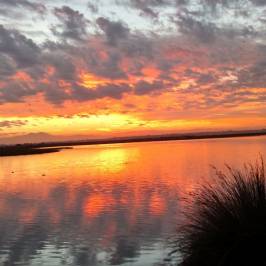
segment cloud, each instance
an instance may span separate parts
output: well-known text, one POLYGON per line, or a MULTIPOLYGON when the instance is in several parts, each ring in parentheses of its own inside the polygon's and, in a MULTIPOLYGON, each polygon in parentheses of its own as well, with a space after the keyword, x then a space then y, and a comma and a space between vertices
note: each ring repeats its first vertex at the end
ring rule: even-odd
MULTIPOLYGON (((247 18, 243 24, 243 17, 234 14, 229 1, 201 1, 205 6, 196 5, 197 1, 127 1, 123 6, 131 7, 134 11, 127 9, 130 18, 126 21, 119 17, 112 19, 103 13, 99 3, 97 15, 90 17, 90 21, 72 5, 68 6, 50 7, 59 22, 53 31, 55 35, 48 40, 41 41, 37 38, 29 38, 27 32, 5 26, 0 26, 0 104, 26 102, 29 96, 40 96, 49 104, 62 106, 66 102, 91 102, 105 98, 114 99, 120 107, 132 104, 138 106, 132 99, 148 96, 143 105, 143 112, 152 112, 151 101, 158 97, 158 109, 163 108, 159 98, 167 97, 175 99, 176 103, 171 109, 193 110, 227 106, 250 102, 264 103, 265 99, 262 90, 256 97, 250 88, 257 86, 266 87, 264 75, 266 50, 263 46, 266 37, 259 22, 253 23, 258 11, 259 2, 248 1, 255 9, 253 16, 247 18), (136 9, 141 11, 146 6, 152 9, 156 14, 162 11, 163 18, 152 22, 157 28, 150 27, 148 31, 141 27, 139 17, 136 17, 136 27, 132 25, 132 17, 136 9), (163 22, 172 28, 168 32, 159 30, 163 22), (223 14, 219 11, 223 8, 227 13, 223 14)), ((152 21, 146 19, 147 24, 152 21)))
POLYGON ((0 25, 0 53, 1 53, 8 56, 14 60, 17 64, 17 66, 23 68, 23 67, 27 67, 36 64, 38 61, 38 57, 40 52, 40 48, 33 42, 33 40, 26 37, 19 32, 15 30, 10 30, 6 29, 3 25, 0 25))
POLYGON ((76 100, 79 101, 86 101, 90 100, 101 99, 107 97, 115 99, 121 99, 123 95, 123 94, 128 93, 131 91, 131 87, 124 83, 122 84, 117 85, 111 84, 105 84, 107 85, 98 86, 97 89, 92 90, 82 86, 77 85, 72 87, 72 94, 71 98, 76 100))
POLYGON ((161 81, 148 82, 141 80, 143 81, 139 81, 135 86, 135 92, 137 95, 141 95, 148 94, 153 92, 157 92, 162 91, 166 88, 165 84, 161 81))
POLYGON ((11 79, 9 81, 8 79, 4 85, 5 86, 1 86, 0 95, 0 104, 9 103, 14 103, 23 102, 25 97, 36 95, 40 90, 38 86, 32 86, 28 83, 24 81, 15 81, 11 79))
POLYGON ((266 58, 264 59, 265 58, 262 59, 257 61, 251 65, 241 69, 238 73, 238 83, 243 87, 250 87, 265 88, 266 86, 266 62, 266 58))
POLYGON ((29 122, 26 120, 3 120, 5 121, 0 121, 0 131, 4 129, 5 128, 10 128, 23 126, 27 124, 29 122))
POLYGON ((29 9, 33 11, 35 11, 41 14, 44 14, 47 10, 46 6, 44 4, 40 3, 36 3, 31 1, 25 0, 0 0, 0 4, 1 6, 5 6, 7 8, 25 8, 29 9))
POLYGON ((76 78, 76 67, 73 61, 73 59, 70 54, 65 53, 62 51, 49 51, 48 53, 44 53, 42 57, 42 63, 53 67, 54 69, 53 79, 56 80, 74 81, 76 78))
POLYGON ((92 13, 98 13, 99 11, 99 6, 97 4, 90 1, 87 3, 87 6, 92 13))
POLYGON ((105 33, 107 42, 110 45, 115 46, 121 40, 127 39, 129 35, 130 31, 128 27, 123 23, 118 21, 111 21, 108 19, 103 17, 99 17, 96 21, 96 22, 102 31, 105 33))
POLYGON ((157 10, 164 7, 173 6, 174 6, 175 2, 174 0, 131 0, 127 1, 117 1, 122 5, 126 5, 131 7, 135 9, 140 11, 141 15, 146 16, 153 18, 153 19, 158 18, 159 14, 159 10, 157 10))
POLYGON ((83 14, 78 11, 74 10, 68 6, 64 6, 60 8, 54 8, 54 14, 58 19, 61 23, 61 24, 56 26, 52 28, 52 32, 57 36, 59 36, 63 38, 63 39, 82 40, 87 36, 87 29, 88 23, 89 21, 85 18, 83 14))
POLYGON ((263 0, 251 0, 252 3, 259 6, 262 6, 266 5, 266 2, 263 0))
POLYGON ((213 23, 209 22, 204 22, 194 19, 193 17, 180 15, 177 22, 178 28, 180 32, 189 36, 195 37, 202 42, 207 42, 205 43, 211 42, 215 39, 215 35, 217 30, 216 26, 213 23))
MULTIPOLYGON (((126 79, 127 77, 127 73, 122 69, 121 65, 122 57, 123 59, 121 52, 104 47, 105 51, 103 56, 101 56, 102 51, 99 49, 92 47, 88 47, 84 49, 87 52, 84 56, 86 67, 89 71, 90 72, 100 77, 102 77, 116 80, 117 79, 126 79)), ((99 45, 101 45, 101 42, 99 42, 99 45)))
POLYGON ((14 74, 16 72, 16 68, 14 63, 10 57, 2 53, 1 55, 0 53, 0 78, 2 78, 2 79, 14 74))

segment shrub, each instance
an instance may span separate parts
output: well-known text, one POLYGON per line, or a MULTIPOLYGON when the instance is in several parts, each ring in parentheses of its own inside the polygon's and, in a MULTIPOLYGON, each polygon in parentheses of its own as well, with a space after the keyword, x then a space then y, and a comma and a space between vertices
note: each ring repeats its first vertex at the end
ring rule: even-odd
POLYGON ((217 171, 217 177, 213 183, 204 184, 199 190, 194 193, 191 201, 184 212, 186 219, 185 223, 180 229, 177 242, 178 251, 181 253, 182 261, 180 265, 185 266, 205 266, 256 265, 266 265, 266 201, 265 170, 263 160, 253 165, 245 165, 244 169, 240 170, 227 166, 228 170, 227 174, 217 171))

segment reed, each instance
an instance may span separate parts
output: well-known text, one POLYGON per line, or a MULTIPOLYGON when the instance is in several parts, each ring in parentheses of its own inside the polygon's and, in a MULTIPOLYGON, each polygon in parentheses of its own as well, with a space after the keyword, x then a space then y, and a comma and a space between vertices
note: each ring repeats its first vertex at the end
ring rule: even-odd
POLYGON ((178 235, 177 246, 182 258, 180 265, 185 266, 200 266, 261 265, 266 265, 266 202, 265 169, 262 157, 261 160, 254 165, 248 164, 241 170, 232 168, 227 165, 228 171, 224 173, 217 171, 217 178, 215 178, 215 182, 204 184, 199 190, 194 193, 191 201, 184 212, 186 218, 184 224, 180 229, 178 235))

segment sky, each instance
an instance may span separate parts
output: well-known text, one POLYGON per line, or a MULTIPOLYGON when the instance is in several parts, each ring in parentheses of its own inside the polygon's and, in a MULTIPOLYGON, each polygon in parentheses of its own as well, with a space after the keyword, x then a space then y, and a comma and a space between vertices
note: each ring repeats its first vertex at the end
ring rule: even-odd
POLYGON ((266 0, 260 0, 63 0, 0 0, 0 139, 28 134, 48 134, 68 138, 89 137, 87 138, 206 131, 257 129, 266 128, 266 0))

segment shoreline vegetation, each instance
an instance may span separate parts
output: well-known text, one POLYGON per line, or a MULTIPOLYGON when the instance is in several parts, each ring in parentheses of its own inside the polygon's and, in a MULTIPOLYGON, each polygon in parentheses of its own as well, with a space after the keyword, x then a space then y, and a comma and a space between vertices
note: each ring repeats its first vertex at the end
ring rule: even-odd
POLYGON ((212 265, 223 266, 235 266, 266 265, 265 251, 266 229, 266 180, 264 163, 262 157, 259 163, 244 165, 244 168, 240 170, 227 166, 228 171, 224 173, 216 170, 216 178, 211 182, 205 183, 190 195, 183 213, 185 217, 184 223, 180 226, 176 243, 177 248, 173 253, 178 252, 181 256, 181 261, 180 266, 208 266, 212 265))
POLYGON ((70 149, 70 147, 62 147, 52 148, 54 147, 48 148, 43 148, 33 147, 25 145, 17 145, 15 146, 1 147, 0 152, 0 156, 10 156, 27 155, 40 154, 53 153, 61 151, 63 149, 70 149))
POLYGON ((41 154, 46 153, 57 152, 70 146, 89 145, 110 144, 123 143, 146 142, 164 141, 185 140, 215 139, 222 138, 244 137, 261 136, 266 135, 266 129, 260 130, 238 131, 212 132, 195 133, 179 134, 155 135, 142 136, 123 137, 100 139, 81 140, 73 141, 63 141, 35 143, 20 144, 12 145, 0 145, 0 156, 13 156, 20 155, 41 154))

